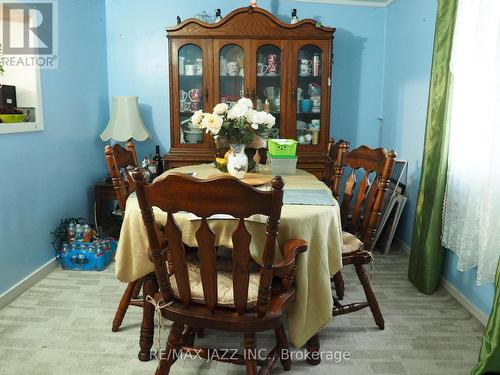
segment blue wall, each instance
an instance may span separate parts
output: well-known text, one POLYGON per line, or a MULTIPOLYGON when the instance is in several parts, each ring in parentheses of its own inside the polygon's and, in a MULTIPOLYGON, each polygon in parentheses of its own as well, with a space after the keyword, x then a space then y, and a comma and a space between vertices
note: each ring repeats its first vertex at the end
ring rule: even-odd
POLYGON ((491 283, 480 286, 476 286, 476 268, 463 272, 457 270, 458 258, 451 250, 446 250, 446 254, 443 272, 444 278, 452 285, 467 299, 485 315, 489 315, 491 310, 494 296, 494 284, 491 283))
MULTIPOLYGON (((167 43, 164 28, 175 24, 177 14, 184 20, 203 10, 212 13, 219 7, 224 15, 240 6, 248 6, 249 0, 224 2, 214 0, 173 2, 168 5, 162 0, 151 0, 145 3, 132 0, 106 0, 108 52, 108 67, 109 95, 138 95, 144 120, 154 139, 137 145, 139 152, 153 152, 153 144, 160 144, 165 152, 170 146, 167 52, 167 43)), ((366 144, 378 145, 378 120, 381 111, 382 97, 385 10, 381 8, 358 7, 284 1, 260 1, 258 6, 271 11, 281 19, 289 22, 291 8, 297 8, 299 18, 315 18, 319 16, 323 24, 336 27, 334 50, 335 55, 333 97, 332 136, 350 139, 353 145, 366 144)))
MULTIPOLYGON (((397 0, 387 8, 384 84, 384 95, 383 112, 384 122, 382 140, 383 146, 398 150, 398 158, 409 160, 408 189, 408 203, 401 221, 397 235, 407 246, 411 244, 416 201, 420 176, 425 129, 428 95, 432 58, 437 0, 397 0)), ((493 300, 494 289, 492 283, 478 288, 475 283, 475 270, 461 272, 457 270, 457 257, 452 251, 446 251, 443 275, 459 292, 486 315, 490 312, 493 300)))
POLYGON ((387 148, 393 148, 397 150, 399 159, 408 160, 408 202, 400 223, 398 235, 403 242, 409 245, 411 240, 417 193, 420 175, 426 120, 427 105, 432 58, 437 0, 397 0, 387 8, 386 33, 386 47, 384 77, 384 93, 383 114, 384 120, 382 136, 382 144, 387 148))
POLYGON ((54 257, 54 252, 50 247, 50 233, 58 224, 61 218, 72 216, 90 217, 91 188, 94 182, 103 177, 106 170, 103 153, 103 143, 97 138, 109 118, 108 107, 105 18, 105 4, 99 0, 65 0, 59 2, 59 70, 43 71, 41 77, 43 97, 45 130, 41 132, 0 135, 1 163, 4 167, 0 184, 0 294, 8 289, 54 257))

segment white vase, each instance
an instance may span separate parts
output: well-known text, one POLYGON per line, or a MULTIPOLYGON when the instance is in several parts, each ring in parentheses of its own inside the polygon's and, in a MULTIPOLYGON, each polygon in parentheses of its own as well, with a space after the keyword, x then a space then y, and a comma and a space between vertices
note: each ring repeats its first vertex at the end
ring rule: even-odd
POLYGON ((246 175, 248 168, 248 158, 244 151, 245 151, 245 144, 231 144, 230 147, 232 151, 228 158, 227 167, 229 174, 237 178, 242 179, 246 175))

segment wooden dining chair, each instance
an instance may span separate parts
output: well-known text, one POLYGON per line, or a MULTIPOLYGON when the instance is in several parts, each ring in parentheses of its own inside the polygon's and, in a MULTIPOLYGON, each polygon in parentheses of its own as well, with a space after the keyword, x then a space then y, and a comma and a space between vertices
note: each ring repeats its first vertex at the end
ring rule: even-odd
POLYGON ((365 293, 366 301, 347 304, 343 305, 338 301, 344 297, 344 284, 340 271, 333 279, 338 299, 334 298, 333 316, 343 315, 369 307, 379 329, 384 329, 384 320, 376 298, 363 265, 372 263, 372 251, 376 232, 380 221, 385 196, 397 153, 393 150, 388 152, 384 148, 372 149, 364 145, 349 152, 349 142, 340 141, 332 144, 332 155, 336 155, 336 159, 333 165, 333 176, 331 186, 333 194, 337 199, 342 194, 340 205, 343 239, 342 257, 343 265, 354 265, 358 277, 365 293), (344 178, 345 169, 351 169, 350 174, 344 178), (356 186, 358 175, 362 175, 359 186, 356 186), (342 192, 342 183, 344 179, 343 190, 342 192))
POLYGON ((300 240, 288 240, 284 245, 282 255, 283 261, 275 262, 276 241, 281 213, 284 183, 281 177, 274 177, 271 191, 259 191, 231 176, 205 180, 201 180, 175 173, 149 185, 144 185, 142 172, 136 169, 133 173, 137 196, 148 237, 150 250, 160 291, 155 297, 163 317, 173 322, 167 342, 165 355, 161 358, 156 374, 167 375, 177 356, 179 350, 204 357, 246 366, 247 374, 257 374, 257 365, 261 366, 260 374, 268 374, 279 359, 285 371, 290 369, 291 361, 286 355, 290 347, 281 321, 287 306, 295 297, 294 277, 296 270, 296 258, 298 254, 307 250, 307 242, 300 240), (244 355, 213 356, 213 349, 194 347, 194 329, 203 328, 243 333, 244 337, 244 355), (215 234, 206 219, 215 214, 226 214, 235 217, 235 229, 232 235, 233 246, 231 271, 223 271, 221 266, 216 260, 215 234), (266 239, 259 272, 250 272, 249 267, 251 258, 249 249, 251 238, 245 224, 245 218, 255 214, 269 216, 265 227, 266 239), (182 240, 182 233, 175 220, 174 213, 185 211, 200 217, 200 225, 195 235, 198 245, 197 255, 194 260, 187 257, 182 240), (277 343, 264 360, 256 356, 256 332, 274 330, 277 343), (167 213, 167 222, 164 230, 168 243, 168 248, 162 248, 159 242, 152 209, 154 205, 167 213), (166 263, 167 254, 172 263, 166 263))
POLYGON ((343 167, 341 163, 344 153, 348 151, 350 146, 349 142, 340 139, 337 143, 334 139, 330 139, 328 144, 322 178, 322 182, 326 184, 329 187, 337 201, 339 200, 339 194, 341 186, 343 171, 343 167))
MULTIPOLYGON (((111 177, 122 218, 125 212, 127 198, 134 189, 134 185, 130 173, 130 167, 134 168, 138 166, 138 162, 134 144, 132 142, 128 142, 125 149, 117 143, 113 146, 107 145, 105 148, 105 154, 109 173, 111 177), (126 175, 126 179, 122 178, 126 175)), ((119 303, 112 325, 112 332, 118 331, 122 323, 127 310, 130 305, 141 307, 144 305, 142 300, 136 300, 142 287, 143 281, 144 280, 140 279, 133 282, 129 283, 119 303)))
MULTIPOLYGON (((322 182, 330 188, 335 199, 339 202, 339 196, 342 182, 343 170, 342 159, 343 161, 343 154, 349 150, 350 145, 348 141, 340 140, 336 143, 334 139, 330 139, 328 144, 322 178, 322 182)), ((345 287, 341 271, 339 271, 331 278, 335 286, 336 295, 339 300, 343 300, 345 287)))

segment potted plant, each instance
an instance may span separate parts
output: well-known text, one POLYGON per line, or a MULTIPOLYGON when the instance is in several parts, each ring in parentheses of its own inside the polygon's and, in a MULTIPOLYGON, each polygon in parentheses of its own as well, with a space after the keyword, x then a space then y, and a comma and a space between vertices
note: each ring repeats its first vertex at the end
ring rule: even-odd
POLYGON ((243 178, 248 170, 248 158, 244 151, 246 146, 254 140, 256 136, 261 136, 266 139, 275 123, 274 116, 266 112, 254 110, 252 101, 247 98, 241 98, 238 102, 228 103, 220 103, 215 106, 212 113, 205 113, 200 110, 195 112, 191 118, 192 124, 202 129, 223 141, 230 146, 231 152, 227 160, 227 169, 230 174, 238 178, 243 178))

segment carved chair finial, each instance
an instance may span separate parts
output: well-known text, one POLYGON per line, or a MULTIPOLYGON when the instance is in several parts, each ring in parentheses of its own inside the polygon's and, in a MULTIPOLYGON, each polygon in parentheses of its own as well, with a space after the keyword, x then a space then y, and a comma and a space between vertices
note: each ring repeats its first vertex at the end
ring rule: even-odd
POLYGON ((271 184, 273 189, 276 190, 282 190, 284 186, 284 181, 282 177, 280 176, 275 176, 272 180, 271 184))
POLYGON ((134 168, 132 175, 134 181, 144 181, 144 174, 142 169, 138 167, 134 168))

